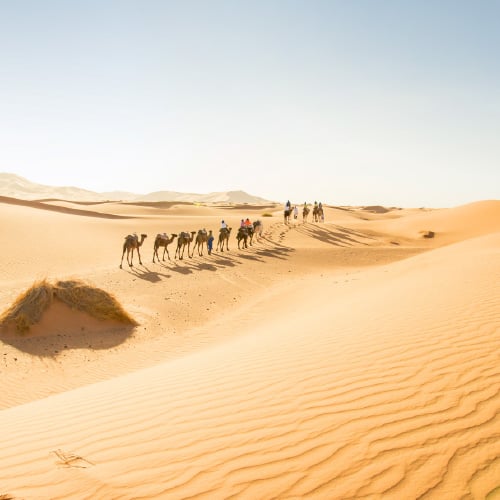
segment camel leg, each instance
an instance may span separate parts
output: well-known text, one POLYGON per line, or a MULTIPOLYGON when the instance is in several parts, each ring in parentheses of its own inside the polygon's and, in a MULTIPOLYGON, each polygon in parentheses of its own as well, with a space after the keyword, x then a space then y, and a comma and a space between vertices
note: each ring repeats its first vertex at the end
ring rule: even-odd
POLYGON ((133 267, 133 256, 134 250, 133 248, 131 249, 127 249, 127 260, 129 267, 133 267))
POLYGON ((120 267, 121 270, 122 268, 123 258, 126 252, 126 245, 123 246, 123 251, 121 259, 121 262, 119 267, 120 267))
POLYGON ((165 261, 165 257, 164 259, 165 253, 167 253, 168 259, 169 261, 170 259, 168 251, 167 246, 165 246, 163 254, 163 261, 165 261))
POLYGON ((156 246, 154 247, 153 258, 153 263, 155 263, 155 253, 158 261, 159 261, 158 252, 157 254, 158 247, 156 246))

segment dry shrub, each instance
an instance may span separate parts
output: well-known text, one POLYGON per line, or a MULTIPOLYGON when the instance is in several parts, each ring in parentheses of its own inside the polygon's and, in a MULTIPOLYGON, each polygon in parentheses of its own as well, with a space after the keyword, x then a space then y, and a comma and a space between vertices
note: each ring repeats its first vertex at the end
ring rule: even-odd
POLYGON ((262 217, 272 217, 274 216, 270 213, 266 213, 268 212, 264 213, 263 212, 262 217))
POLYGON ((51 305, 54 294, 52 285, 45 280, 33 283, 29 289, 18 297, 15 301, 0 317, 0 325, 10 325, 14 324, 18 333, 25 333, 29 330, 31 326, 39 321, 44 311, 51 305))
POLYGON ((436 232, 428 230, 426 231, 420 231, 420 235, 421 234, 423 238, 434 238, 436 232))
POLYGON ((54 293, 55 297, 70 307, 86 313, 100 320, 113 320, 128 324, 137 325, 136 321, 127 313, 119 303, 114 296, 105 291, 76 280, 70 281, 58 281, 54 286, 54 293))
POLYGON ((72 309, 84 312, 100 320, 113 320, 132 325, 137 325, 136 321, 129 315, 112 295, 102 290, 76 280, 68 281, 61 281, 51 284, 45 280, 33 283, 29 289, 18 297, 15 301, 0 317, 0 327, 14 325, 18 333, 22 334, 28 332, 32 325, 36 324, 55 299, 64 303, 72 309))

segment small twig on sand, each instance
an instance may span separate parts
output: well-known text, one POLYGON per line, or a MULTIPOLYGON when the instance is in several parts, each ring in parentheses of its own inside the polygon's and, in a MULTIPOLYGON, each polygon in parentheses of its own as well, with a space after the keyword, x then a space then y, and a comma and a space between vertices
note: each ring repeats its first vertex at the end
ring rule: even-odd
POLYGON ((60 449, 57 450, 50 452, 55 454, 59 458, 58 465, 63 465, 68 467, 79 468, 85 468, 91 465, 96 465, 88 460, 78 455, 76 455, 70 452, 70 453, 65 452, 60 449))

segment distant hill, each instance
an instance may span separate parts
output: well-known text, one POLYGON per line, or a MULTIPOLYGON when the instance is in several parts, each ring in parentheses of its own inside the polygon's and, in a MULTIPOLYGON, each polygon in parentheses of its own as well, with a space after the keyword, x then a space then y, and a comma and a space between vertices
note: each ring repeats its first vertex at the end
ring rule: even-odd
POLYGON ((24 200, 57 199, 72 201, 90 201, 94 202, 111 200, 116 201, 147 201, 151 202, 166 201, 176 201, 208 203, 213 202, 260 204, 266 204, 270 201, 241 191, 215 192, 206 194, 184 193, 169 191, 159 191, 146 194, 139 194, 119 191, 99 193, 75 187, 61 187, 37 184, 15 174, 7 173, 0 173, 0 195, 24 200))

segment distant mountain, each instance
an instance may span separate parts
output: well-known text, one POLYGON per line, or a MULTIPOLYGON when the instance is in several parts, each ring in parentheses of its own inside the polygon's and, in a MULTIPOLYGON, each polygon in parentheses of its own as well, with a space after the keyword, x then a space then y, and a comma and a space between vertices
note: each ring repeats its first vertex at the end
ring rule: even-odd
POLYGON ((215 192, 207 194, 183 193, 168 191, 159 191, 139 196, 133 199, 136 201, 149 201, 153 202, 158 201, 176 201, 199 202, 205 203, 216 202, 259 204, 267 204, 271 201, 258 197, 254 196, 242 191, 215 192))
POLYGON ((140 194, 118 191, 99 193, 75 187, 57 187, 34 183, 18 175, 9 173, 0 173, 0 196, 6 196, 26 200, 37 200, 51 198, 73 201, 92 201, 96 202, 103 201, 147 201, 151 202, 166 201, 200 202, 205 203, 216 202, 262 204, 266 204, 270 201, 241 191, 215 192, 207 194, 183 193, 171 191, 159 191, 146 194, 140 194))

